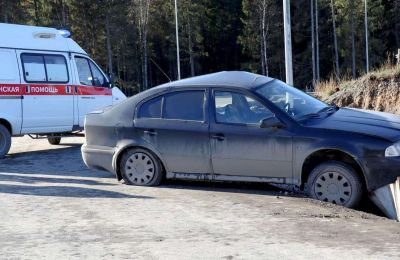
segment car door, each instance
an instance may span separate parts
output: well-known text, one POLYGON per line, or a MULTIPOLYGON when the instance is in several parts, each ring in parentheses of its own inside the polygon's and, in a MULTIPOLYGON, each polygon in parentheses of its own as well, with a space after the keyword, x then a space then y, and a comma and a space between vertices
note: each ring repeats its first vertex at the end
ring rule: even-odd
POLYGON ((198 88, 189 90, 179 90, 170 92, 150 99, 139 105, 135 121, 135 129, 145 142, 158 151, 161 155, 169 173, 191 173, 196 174, 211 173, 209 134, 209 128, 207 108, 207 90, 198 88))
POLYGON ((112 96, 112 90, 109 83, 107 79, 103 73, 100 69, 93 61, 86 57, 75 55, 74 58, 76 67, 77 75, 77 81, 75 86, 75 90, 76 100, 78 106, 79 124, 80 127, 83 127, 85 115, 89 113, 106 107, 112 105, 113 101, 112 96))
POLYGON ((212 167, 215 174, 234 176, 280 178, 292 178, 292 135, 286 129, 260 128, 260 120, 273 116, 273 113, 256 98, 249 93, 232 90, 214 89, 213 94, 212 122, 210 127, 212 167))
POLYGON ((71 131, 73 126, 73 95, 70 83, 71 77, 67 61, 69 58, 67 54, 38 51, 22 51, 16 51, 21 60, 20 65, 21 81, 23 85, 21 93, 23 97, 22 102, 22 115, 23 119, 22 126, 22 133, 46 133, 71 131))

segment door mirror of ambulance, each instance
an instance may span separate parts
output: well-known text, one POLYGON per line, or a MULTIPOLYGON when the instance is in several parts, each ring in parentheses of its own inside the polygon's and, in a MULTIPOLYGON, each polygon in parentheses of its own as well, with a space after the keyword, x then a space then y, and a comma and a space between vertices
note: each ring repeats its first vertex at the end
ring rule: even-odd
POLYGON ((261 120, 260 123, 260 128, 283 128, 284 126, 284 125, 276 116, 272 116, 261 120))
POLYGON ((99 79, 100 78, 94 77, 93 80, 94 86, 99 87, 103 87, 103 85, 99 79))
POLYGON ((106 81, 105 83, 104 81, 103 87, 112 89, 114 86, 115 85, 110 82, 106 81))
POLYGON ((108 75, 107 75, 111 85, 115 83, 114 82, 115 78, 114 73, 108 73, 108 75))

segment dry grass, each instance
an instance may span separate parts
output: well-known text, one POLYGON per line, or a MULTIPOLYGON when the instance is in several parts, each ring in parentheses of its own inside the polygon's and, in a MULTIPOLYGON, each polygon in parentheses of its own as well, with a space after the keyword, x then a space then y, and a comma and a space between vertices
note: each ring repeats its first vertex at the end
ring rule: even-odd
POLYGON ((336 81, 332 76, 328 81, 323 81, 318 83, 315 88, 315 92, 317 92, 320 96, 325 97, 327 97, 333 94, 338 90, 339 86, 336 81))
MULTIPOLYGON (((337 92, 337 91, 346 89, 354 85, 354 84, 357 79, 343 79, 338 83, 333 76, 329 80, 320 82, 316 86, 315 90, 321 98, 326 98, 337 92)), ((367 74, 363 75, 358 79, 362 80, 366 79, 371 80, 385 80, 395 78, 400 78, 400 65, 395 65, 388 59, 382 66, 374 70, 367 74)))
POLYGON ((395 65, 393 64, 389 61, 387 61, 379 68, 373 71, 367 75, 369 79, 374 80, 374 79, 383 80, 387 79, 396 78, 400 77, 400 65, 395 65))

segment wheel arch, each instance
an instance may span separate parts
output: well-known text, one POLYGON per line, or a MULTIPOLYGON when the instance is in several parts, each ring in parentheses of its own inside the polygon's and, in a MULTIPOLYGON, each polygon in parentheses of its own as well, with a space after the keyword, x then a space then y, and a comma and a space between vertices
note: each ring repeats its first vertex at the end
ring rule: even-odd
POLYGON ((329 161, 338 161, 347 164, 352 167, 355 171, 361 178, 364 187, 367 188, 367 181, 363 169, 361 165, 358 161, 355 156, 348 152, 335 148, 326 148, 324 149, 320 149, 309 154, 304 161, 301 170, 301 187, 304 188, 304 184, 306 183, 309 176, 314 168, 323 163, 329 161))
POLYGON ((13 131, 11 123, 5 119, 1 118, 0 119, 0 125, 2 125, 7 128, 7 129, 10 133, 12 136, 12 129, 13 131))
POLYGON ((122 157, 124 153, 131 149, 138 148, 143 149, 153 154, 156 158, 160 160, 161 166, 162 166, 163 174, 165 174, 167 170, 166 165, 160 153, 158 152, 154 149, 146 145, 137 143, 131 143, 124 146, 117 151, 114 156, 113 161, 113 167, 115 171, 117 179, 122 181, 122 177, 120 169, 120 162, 122 157))

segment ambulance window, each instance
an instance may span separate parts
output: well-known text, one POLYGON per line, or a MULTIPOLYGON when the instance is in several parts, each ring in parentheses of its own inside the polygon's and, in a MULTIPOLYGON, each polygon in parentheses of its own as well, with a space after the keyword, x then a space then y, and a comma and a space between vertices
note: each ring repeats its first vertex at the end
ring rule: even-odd
POLYGON ((25 80, 28 82, 45 82, 47 81, 45 68, 44 63, 44 59, 42 55, 21 54, 24 71, 25 80))
POLYGON ((92 70, 93 76, 93 85, 96 86, 100 87, 105 85, 106 81, 105 78, 102 73, 95 64, 91 61, 89 61, 91 70, 92 70))
POLYGON ((7 64, 7 66, 1 66, 0 75, 0 82, 3 83, 14 83, 19 82, 19 75, 18 66, 17 62, 15 58, 15 51, 13 50, 4 50, 0 49, 0 60, 3 64, 7 64))
POLYGON ((92 86, 92 76, 88 61, 87 59, 78 57, 75 57, 77 69, 78 71, 80 84, 90 86, 92 86))
POLYGON ((54 82, 65 83, 69 81, 68 72, 65 58, 63 56, 57 55, 46 55, 45 58, 45 62, 48 80, 48 82, 54 82))

